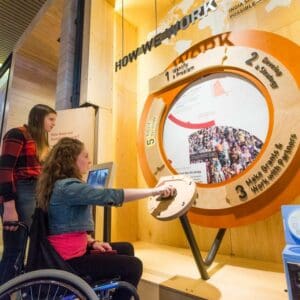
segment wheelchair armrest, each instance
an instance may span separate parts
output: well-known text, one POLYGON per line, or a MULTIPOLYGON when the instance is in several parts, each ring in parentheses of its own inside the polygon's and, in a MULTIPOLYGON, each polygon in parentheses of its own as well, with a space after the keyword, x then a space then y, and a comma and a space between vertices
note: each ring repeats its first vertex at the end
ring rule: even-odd
POLYGON ((3 223, 3 228, 4 226, 8 226, 21 227, 26 233, 28 237, 29 230, 28 226, 23 222, 19 221, 6 221, 4 222, 3 223))

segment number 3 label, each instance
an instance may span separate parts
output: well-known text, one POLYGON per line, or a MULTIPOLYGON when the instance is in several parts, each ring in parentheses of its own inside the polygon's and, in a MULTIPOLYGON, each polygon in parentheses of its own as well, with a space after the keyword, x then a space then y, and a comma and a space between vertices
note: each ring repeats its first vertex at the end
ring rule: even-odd
POLYGON ((235 188, 236 192, 237 192, 240 199, 240 200, 244 201, 247 200, 247 194, 242 185, 237 185, 235 188))

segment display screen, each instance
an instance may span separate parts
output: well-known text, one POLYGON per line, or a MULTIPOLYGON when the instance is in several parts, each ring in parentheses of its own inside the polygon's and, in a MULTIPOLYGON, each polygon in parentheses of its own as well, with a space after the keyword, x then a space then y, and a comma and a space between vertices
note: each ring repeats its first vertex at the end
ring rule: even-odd
POLYGON ((90 171, 88 176, 87 183, 93 186, 102 187, 104 187, 103 188, 107 186, 108 182, 109 171, 111 171, 107 168, 103 168, 105 169, 98 169, 92 170, 90 171))
POLYGON ((269 127, 269 114, 267 102, 258 88, 246 78, 232 73, 219 73, 206 76, 190 84, 177 98, 168 113, 164 124, 163 137, 164 150, 168 161, 178 174, 187 174, 197 182, 207 184, 220 183, 234 177, 247 169, 260 152, 266 139, 269 127))
POLYGON ((294 211, 289 215, 287 225, 288 223, 288 228, 294 237, 300 240, 300 209, 298 209, 294 211))

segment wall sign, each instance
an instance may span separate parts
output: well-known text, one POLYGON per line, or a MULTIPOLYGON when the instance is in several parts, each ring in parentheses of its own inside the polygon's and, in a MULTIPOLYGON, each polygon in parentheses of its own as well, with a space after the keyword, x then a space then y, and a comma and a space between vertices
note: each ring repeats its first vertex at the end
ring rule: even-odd
POLYGON ((144 54, 151 51, 151 49, 155 48, 161 45, 165 39, 170 39, 173 35, 176 36, 178 31, 187 29, 193 23, 202 19, 207 16, 210 11, 214 11, 218 8, 215 0, 207 0, 204 4, 198 7, 189 14, 185 16, 174 24, 167 28, 162 32, 155 35, 152 39, 134 50, 127 55, 115 62, 115 72, 119 71, 121 68, 126 67, 128 63, 135 61, 139 55, 144 54))
POLYGON ((139 135, 141 165, 148 184, 155 185, 161 176, 179 174, 191 176, 197 183, 199 196, 190 214, 190 218, 193 222, 203 225, 217 227, 227 227, 250 223, 274 213, 283 202, 291 200, 297 195, 296 185, 300 183, 296 175, 299 170, 299 132, 300 94, 299 90, 300 67, 295 66, 293 59, 300 56, 300 48, 288 40, 270 33, 249 30, 236 33, 227 33, 225 43, 195 54, 197 49, 204 49, 209 41, 220 40, 224 34, 199 43, 180 56, 163 72, 150 81, 150 92, 142 116, 139 135))
POLYGON ((255 7, 258 3, 262 1, 263 0, 244 0, 246 1, 242 1, 234 5, 229 9, 228 14, 229 12, 229 17, 232 18, 238 16, 243 13, 255 7))

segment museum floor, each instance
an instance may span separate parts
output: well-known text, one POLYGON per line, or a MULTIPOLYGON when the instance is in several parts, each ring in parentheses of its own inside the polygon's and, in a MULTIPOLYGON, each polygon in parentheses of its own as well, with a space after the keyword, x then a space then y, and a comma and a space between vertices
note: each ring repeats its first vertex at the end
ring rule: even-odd
MULTIPOLYGON (((285 276, 283 272, 283 265, 222 255, 217 255, 215 261, 209 269, 210 280, 205 281, 201 280, 199 273, 191 253, 189 249, 178 248, 142 242, 135 242, 136 255, 143 261, 144 269, 142 280, 139 286, 140 300, 194 300, 198 299, 221 300, 287 300, 285 276)), ((0 253, 2 253, 2 247, 0 247, 0 253)), ((207 253, 202 253, 203 257, 207 253)))
POLYGON ((218 300, 216 299, 229 300, 288 300, 288 295, 286 289, 285 277, 282 264, 269 263, 260 261, 239 258, 230 256, 218 255, 209 270, 210 279, 206 281, 201 280, 198 270, 194 261, 190 250, 146 243, 137 241, 134 245, 136 249, 136 255, 144 262, 144 273, 139 288, 139 293, 142 300, 184 300, 201 299, 218 300))

